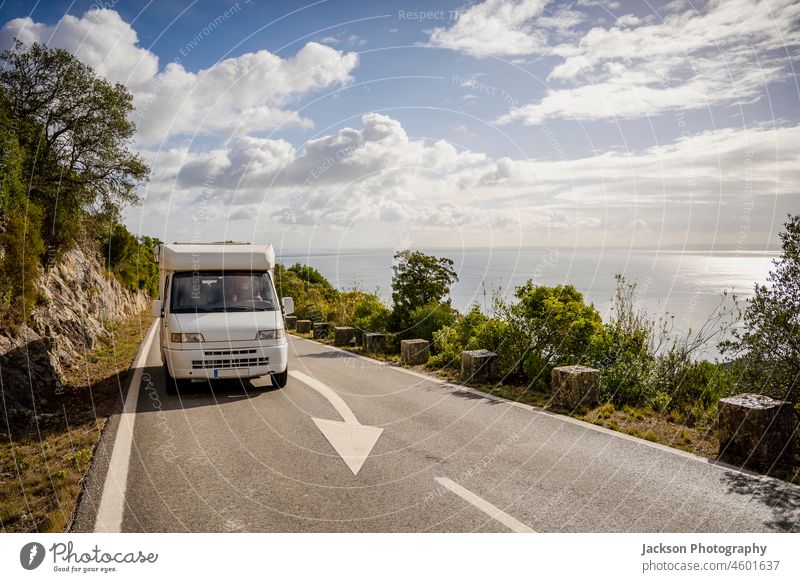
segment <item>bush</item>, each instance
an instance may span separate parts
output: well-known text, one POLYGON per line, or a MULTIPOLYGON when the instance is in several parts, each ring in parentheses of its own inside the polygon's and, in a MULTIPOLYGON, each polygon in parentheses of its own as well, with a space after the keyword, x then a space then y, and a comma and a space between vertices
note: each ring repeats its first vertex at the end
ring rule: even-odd
POLYGON ((353 327, 361 331, 374 331, 383 332, 387 330, 389 323, 390 311, 381 301, 376 293, 368 293, 358 289, 338 293, 334 318, 334 324, 353 327))
POLYGON ((279 298, 292 297, 295 303, 295 315, 300 319, 308 319, 314 321, 327 321, 333 312, 333 307, 329 302, 329 296, 333 290, 322 284, 303 280, 296 270, 288 269, 277 263, 274 272, 275 283, 279 298))
POLYGON ((460 368, 462 351, 467 350, 486 349, 496 352, 498 356, 500 373, 506 376, 517 366, 518 355, 515 348, 516 343, 511 336, 512 330, 507 323, 495 316, 489 316, 481 312, 479 306, 475 305, 465 315, 457 314, 452 325, 444 327, 432 333, 432 349, 433 355, 429 363, 431 367, 445 367, 460 368))
POLYGON ((296 263, 287 269, 288 271, 296 274, 303 283, 308 286, 314 286, 325 292, 330 293, 334 292, 334 288, 326 278, 316 269, 309 265, 305 265, 298 263, 296 263))
POLYGON ((129 232, 123 224, 113 221, 106 234, 99 241, 101 255, 104 257, 106 268, 114 274, 124 288, 133 291, 144 290, 152 297, 156 297, 158 293, 158 266, 154 258, 154 245, 161 243, 157 238, 145 237, 139 239, 129 232))
POLYGON ((743 315, 745 325, 740 329, 734 329, 733 340, 720 343, 723 352, 736 356, 745 363, 743 380, 750 391, 800 403, 800 320, 800 214, 790 215, 780 236, 782 244, 782 256, 773 261, 773 267, 768 276, 768 285, 755 285, 754 296, 748 299, 743 315))
POLYGON ((510 305, 499 304, 499 308, 510 329, 508 335, 511 349, 516 350, 518 355, 516 370, 529 380, 539 383, 549 383, 550 372, 554 366, 587 363, 593 358, 593 346, 604 341, 598 337, 604 333, 602 321, 594 306, 585 304, 582 295, 572 285, 549 287, 535 284, 529 280, 525 285, 517 288, 515 295, 519 301, 510 305))
POLYGON ((482 313, 476 304, 468 313, 463 315, 459 314, 451 325, 432 332, 432 357, 429 361, 430 367, 448 367, 459 368, 461 361, 461 352, 466 349, 468 345, 474 345, 478 332, 488 320, 487 316, 482 313))
POLYGON ((389 325, 390 311, 381 301, 376 293, 368 293, 359 289, 354 289, 347 291, 338 291, 315 269, 309 266, 296 264, 287 269, 282 264, 276 264, 274 272, 275 284, 280 298, 293 297, 295 304, 295 315, 300 319, 308 319, 312 321, 325 321, 334 325, 351 326, 364 331, 386 331, 389 325))
POLYGON ((593 363, 602 370, 600 399, 622 405, 652 405, 655 394, 647 392, 651 385, 649 378, 655 366, 656 334, 656 324, 650 320, 645 310, 636 305, 636 283, 628 284, 622 275, 617 275, 617 288, 611 308, 611 320, 605 327, 605 334, 596 338, 593 347, 593 363))
POLYGON ((398 335, 408 339, 424 339, 429 341, 433 341, 434 333, 442 328, 451 326, 455 321, 455 311, 448 303, 442 302, 433 302, 429 304, 415 308, 410 315, 410 326, 398 335))

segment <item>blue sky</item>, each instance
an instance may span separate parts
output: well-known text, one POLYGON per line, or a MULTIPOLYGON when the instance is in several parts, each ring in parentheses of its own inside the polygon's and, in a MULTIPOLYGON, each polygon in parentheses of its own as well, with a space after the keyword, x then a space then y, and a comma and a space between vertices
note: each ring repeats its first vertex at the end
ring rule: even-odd
POLYGON ((133 230, 171 240, 230 238, 278 242, 291 247, 518 246, 641 247, 695 245, 759 249, 773 244, 787 212, 800 209, 799 94, 795 70, 800 40, 800 7, 788 0, 647 3, 606 1, 360 2, 139 2, 4 2, 0 10, 0 42, 7 47, 13 38, 67 48, 110 80, 124 82, 135 96, 136 147, 153 167, 152 182, 142 189, 143 205, 126 211, 126 222, 133 230))

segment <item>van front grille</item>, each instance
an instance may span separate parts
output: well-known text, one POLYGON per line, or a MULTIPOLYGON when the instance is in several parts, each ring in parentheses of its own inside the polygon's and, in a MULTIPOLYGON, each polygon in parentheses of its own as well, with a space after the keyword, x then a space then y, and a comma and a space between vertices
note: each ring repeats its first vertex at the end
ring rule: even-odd
POLYGON ((268 365, 269 357, 254 357, 252 358, 222 359, 212 359, 196 360, 192 361, 192 369, 221 369, 244 368, 263 366, 268 365))
POLYGON ((256 348, 244 348, 240 349, 218 350, 208 350, 204 351, 204 356, 234 356, 241 355, 254 354, 257 352, 256 348))

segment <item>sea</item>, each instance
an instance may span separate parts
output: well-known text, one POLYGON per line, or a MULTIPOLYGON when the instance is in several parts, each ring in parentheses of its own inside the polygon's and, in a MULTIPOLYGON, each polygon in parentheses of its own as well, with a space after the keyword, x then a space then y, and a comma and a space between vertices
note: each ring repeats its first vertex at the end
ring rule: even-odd
MULTIPOLYGON (((488 313, 494 293, 512 301, 515 289, 529 280, 546 285, 571 284, 583 294, 587 302, 593 303, 604 319, 608 319, 616 285, 615 275, 622 274, 629 283, 636 283, 636 300, 654 318, 669 317, 676 335, 709 328, 709 321, 720 308, 730 307, 735 298, 740 304, 753 295, 755 284, 765 284, 778 252, 730 250, 608 250, 543 248, 448 249, 444 248, 422 248, 423 252, 452 260, 459 279, 451 288, 452 305, 463 312, 475 304, 488 313)), ((286 250, 279 252, 278 260, 284 264, 305 263, 317 269, 339 289, 357 288, 378 293, 388 304, 391 299, 391 284, 394 249, 316 251, 286 250)), ((711 360, 718 356, 715 339, 701 354, 711 360)))

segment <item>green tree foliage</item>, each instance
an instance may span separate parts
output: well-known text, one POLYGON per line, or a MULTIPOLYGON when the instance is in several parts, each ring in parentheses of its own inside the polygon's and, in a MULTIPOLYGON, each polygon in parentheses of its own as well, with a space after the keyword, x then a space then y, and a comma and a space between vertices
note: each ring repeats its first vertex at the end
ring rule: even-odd
POLYGON ((275 284, 280 298, 293 297, 295 304, 295 315, 300 319, 309 319, 313 321, 325 321, 335 325, 352 326, 364 331, 386 331, 388 324, 389 310, 380 300, 377 294, 355 289, 347 291, 339 291, 315 269, 309 266, 296 264, 288 268, 278 263, 274 271, 275 284))
POLYGON ((440 258, 417 251, 405 250, 395 254, 394 259, 392 283, 392 297, 393 303, 392 326, 395 331, 402 331, 412 326, 414 322, 412 315, 415 309, 445 301, 449 293, 451 285, 459 279, 453 267, 453 260, 446 258, 440 258))
POLYGON ((327 281, 322 281, 313 282, 303 279, 297 271, 277 264, 274 272, 276 288, 280 297, 293 297, 295 304, 295 314, 300 319, 309 319, 313 321, 326 321, 330 319, 333 313, 333 304, 330 300, 335 292, 327 281))
POLYGON ((774 267, 768 277, 768 285, 756 285, 753 297, 748 300, 743 313, 744 328, 734 331, 734 338, 721 344, 723 350, 740 358, 744 375, 744 381, 750 390, 795 402, 800 401, 800 214, 790 215, 780 236, 782 244, 782 256, 773 261, 774 267))
POLYGON ((39 206, 29 201, 25 194, 23 175, 24 152, 19 144, 15 123, 7 102, 0 92, 0 320, 6 327, 13 328, 26 321, 38 298, 37 283, 40 273, 40 265, 45 249, 41 234, 44 213, 39 206))
POLYGON ((132 109, 131 96, 122 85, 111 85, 67 52, 35 44, 26 50, 18 43, 0 54, 0 219, 0 319, 10 325, 23 324, 37 300, 37 284, 43 268, 57 262, 59 253, 79 242, 92 253, 99 243, 106 247, 108 266, 127 287, 154 291, 157 274, 151 258, 152 239, 138 241, 116 222, 121 206, 137 202, 136 186, 148 177, 148 169, 140 157, 128 150, 136 127, 127 119, 132 109))
POLYGON ((158 296, 158 266, 154 258, 154 245, 161 243, 158 239, 150 237, 143 237, 139 239, 130 233, 124 225, 114 221, 107 233, 100 239, 100 249, 105 259, 106 266, 117 278, 124 287, 133 291, 144 289, 153 297, 158 296))
POLYGON ((36 43, 25 51, 18 41, 14 47, 0 53, 0 86, 10 109, 19 122, 20 145, 27 151, 25 173, 29 189, 28 196, 43 208, 47 215, 46 241, 51 246, 62 249, 71 244, 80 233, 75 227, 81 220, 97 216, 117 217, 121 205, 138 203, 136 187, 147 178, 149 170, 141 157, 128 149, 132 142, 136 126, 127 119, 133 108, 131 95, 122 84, 110 84, 65 50, 48 48, 36 43))
POLYGON ((443 327, 433 333, 432 347, 435 354, 428 363, 432 367, 440 367, 447 366, 459 368, 461 363, 461 351, 466 350, 485 348, 495 352, 499 355, 501 370, 505 376, 513 367, 516 357, 509 341, 510 334, 506 322, 497 317, 491 317, 480 311, 479 305, 475 305, 465 314, 458 314, 452 325, 443 327))
POLYGON ((307 285, 317 285, 321 289, 329 292, 333 291, 333 287, 327 279, 316 269, 309 265, 305 265, 298 263, 296 263, 287 269, 293 273, 294 273, 307 285))
POLYGON ((598 337, 603 331, 602 319, 593 305, 585 305, 582 294, 571 285, 545 286, 528 281, 525 285, 517 288, 515 294, 518 302, 501 308, 512 331, 509 348, 518 350, 520 366, 526 377, 537 382, 548 383, 551 370, 553 366, 585 363, 590 356, 593 343, 602 340, 598 337))
POLYGON ((351 290, 338 292, 334 300, 334 316, 333 321, 339 325, 353 327, 361 331, 386 331, 389 323, 390 310, 381 301, 377 293, 369 293, 356 288, 351 290))
POLYGON ((418 339, 433 340, 434 333, 442 328, 451 326, 455 321, 456 312, 448 302, 433 302, 416 308, 410 313, 410 326, 404 331, 404 335, 418 339))

